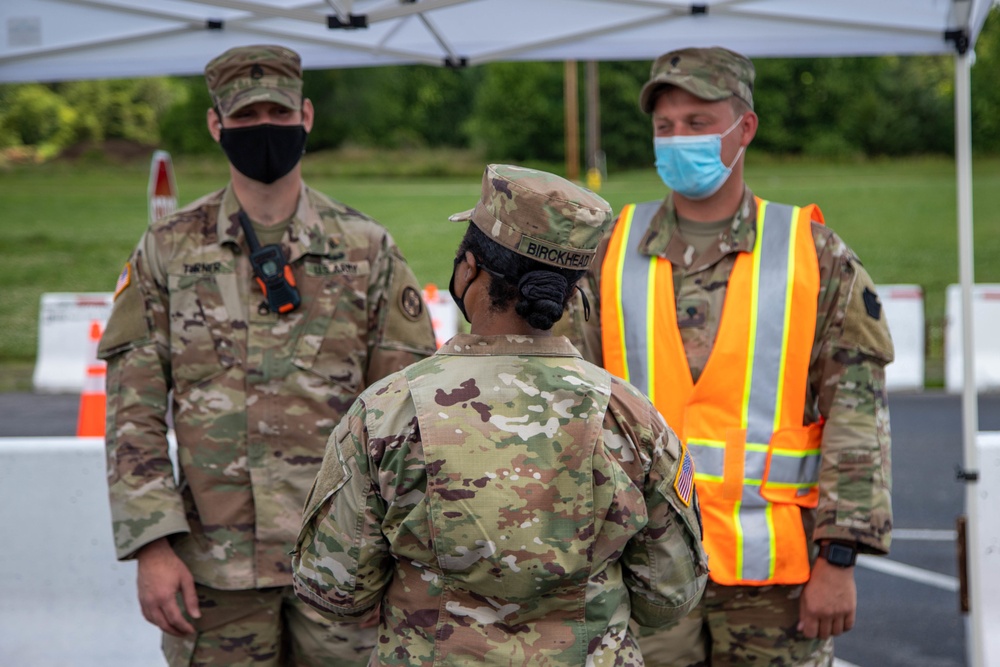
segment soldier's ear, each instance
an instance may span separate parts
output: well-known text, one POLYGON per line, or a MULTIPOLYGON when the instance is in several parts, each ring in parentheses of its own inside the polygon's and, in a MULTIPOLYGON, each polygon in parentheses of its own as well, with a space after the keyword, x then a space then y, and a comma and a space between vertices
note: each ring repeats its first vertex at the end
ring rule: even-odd
POLYGON ((752 111, 747 111, 743 116, 740 122, 741 126, 742 134, 741 144, 744 148, 748 146, 755 136, 759 122, 758 116, 752 111))
POLYGON ((220 141, 222 125, 221 116, 217 108, 213 107, 207 110, 206 119, 208 129, 210 134, 216 142, 220 141))
POLYGON ((469 276, 469 281, 473 280, 478 273, 479 269, 476 257, 472 252, 467 250, 465 253, 465 261, 468 265, 472 272, 469 276))
POLYGON ((302 120, 303 126, 307 133, 310 132, 313 126, 314 116, 314 108, 310 98, 304 98, 302 102, 302 120))

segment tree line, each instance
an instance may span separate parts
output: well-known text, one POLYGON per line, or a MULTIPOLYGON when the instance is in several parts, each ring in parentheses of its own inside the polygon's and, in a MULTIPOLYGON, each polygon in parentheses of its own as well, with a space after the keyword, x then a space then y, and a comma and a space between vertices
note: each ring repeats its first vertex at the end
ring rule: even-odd
MULTIPOLYGON (((445 147, 474 149, 499 160, 561 162, 564 152, 563 62, 509 62, 458 69, 411 66, 305 71, 305 94, 314 101, 318 113, 308 147, 314 151, 354 145, 374 148, 445 147)), ((951 56, 887 56, 839 58, 756 59, 755 109, 761 118, 755 151, 841 160, 867 156, 898 156, 954 153, 954 68, 951 56)), ((194 154, 219 150, 204 129, 206 109, 212 105, 202 77, 163 77, 157 78, 0 85, 0 150, 20 151, 42 161, 80 143, 120 139, 166 148, 176 154, 194 154)), ((647 166, 651 159, 649 118, 638 109, 638 92, 648 75, 649 61, 599 63, 601 142, 610 169, 647 166)), ((992 11, 978 41, 972 76, 973 148, 979 153, 1000 154, 1000 87, 995 84, 1000 67, 1000 10, 992 11)), ((583 62, 577 80, 583 81, 583 62)))

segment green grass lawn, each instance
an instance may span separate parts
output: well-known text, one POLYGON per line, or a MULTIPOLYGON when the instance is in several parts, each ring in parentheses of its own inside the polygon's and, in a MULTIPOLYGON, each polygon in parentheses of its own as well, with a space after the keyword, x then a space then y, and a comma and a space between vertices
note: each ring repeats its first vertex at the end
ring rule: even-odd
MULTIPOLYGON (((0 298, 0 391, 29 390, 35 354, 40 297, 45 292, 111 292, 121 267, 146 225, 148 163, 119 166, 94 162, 10 167, 0 172, 0 220, 3 226, 0 261, 3 294, 0 298)), ((955 167, 951 159, 920 159, 838 164, 751 158, 748 165, 748 181, 757 194, 776 201, 820 204, 830 225, 855 249, 877 284, 914 283, 924 288, 927 326, 927 385, 941 387, 945 286, 958 281, 955 167)), ((303 171, 311 186, 375 217, 389 228, 421 282, 447 286, 453 253, 464 226, 447 222, 447 215, 473 206, 478 196, 482 166, 467 155, 451 153, 360 155, 353 152, 308 155, 303 171)), ((975 278, 980 283, 1000 281, 1000 158, 979 160, 974 164, 975 278)), ((175 160, 175 174, 182 204, 226 183, 225 163, 221 155, 214 159, 175 160)), ((627 202, 661 198, 664 190, 653 169, 610 175, 600 192, 617 209, 627 202)))

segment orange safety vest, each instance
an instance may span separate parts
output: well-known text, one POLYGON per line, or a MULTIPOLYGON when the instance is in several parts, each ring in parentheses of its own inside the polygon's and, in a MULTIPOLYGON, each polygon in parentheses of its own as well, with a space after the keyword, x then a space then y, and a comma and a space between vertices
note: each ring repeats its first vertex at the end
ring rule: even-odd
POLYGON ((716 339, 708 361, 697 383, 693 381, 678 327, 671 262, 663 258, 642 256, 637 248, 660 202, 626 206, 621 212, 602 267, 601 292, 603 353, 606 368, 646 393, 693 455, 711 580, 723 585, 799 584, 808 580, 810 574, 807 542, 799 508, 817 506, 822 423, 802 426, 810 357, 814 338, 820 276, 810 220, 823 221, 816 205, 798 208, 757 199, 757 234, 753 251, 740 253, 731 272, 716 339))

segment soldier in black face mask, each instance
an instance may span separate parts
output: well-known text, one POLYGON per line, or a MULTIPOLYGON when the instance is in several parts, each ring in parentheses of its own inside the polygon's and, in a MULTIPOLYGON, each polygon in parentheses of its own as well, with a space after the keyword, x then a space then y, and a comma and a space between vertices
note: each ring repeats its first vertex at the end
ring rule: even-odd
POLYGON ((205 74, 213 105, 207 112, 208 129, 230 160, 229 185, 150 225, 119 276, 113 311, 99 350, 109 367, 107 444, 111 508, 118 558, 136 560, 139 599, 144 617, 164 631, 163 648, 168 665, 212 664, 287 667, 294 665, 367 666, 377 636, 374 626, 330 620, 296 598, 291 586, 290 554, 301 522, 301 510, 321 463, 329 434, 356 397, 377 380, 434 353, 434 333, 415 278, 386 229, 367 216, 304 185, 300 163, 314 116, 312 103, 303 97, 300 55, 279 45, 232 48, 207 64, 205 74), (177 485, 168 452, 166 417, 171 406, 181 482, 177 485))
POLYGON ((298 181, 298 166, 305 149, 305 142, 312 125, 314 112, 311 100, 303 98, 300 59, 294 51, 278 46, 233 48, 210 62, 206 68, 206 80, 215 105, 208 113, 209 130, 229 158, 235 181, 238 174, 250 180, 269 185, 295 172, 295 177, 287 180, 298 181))

